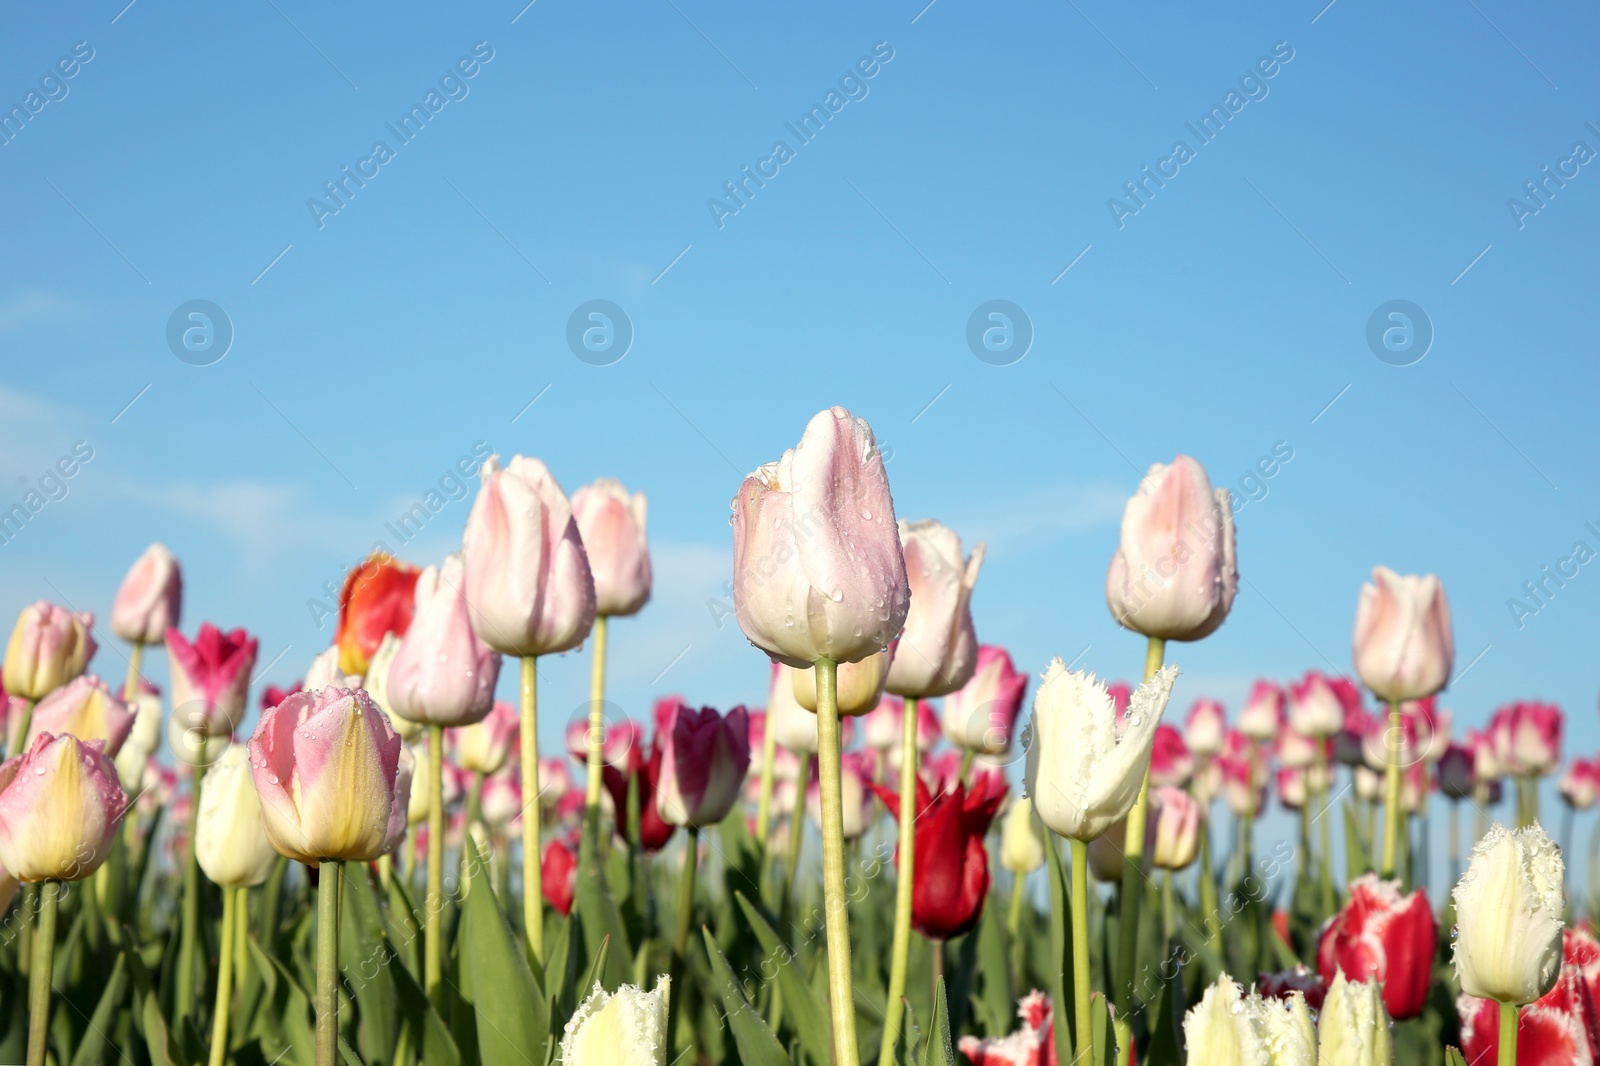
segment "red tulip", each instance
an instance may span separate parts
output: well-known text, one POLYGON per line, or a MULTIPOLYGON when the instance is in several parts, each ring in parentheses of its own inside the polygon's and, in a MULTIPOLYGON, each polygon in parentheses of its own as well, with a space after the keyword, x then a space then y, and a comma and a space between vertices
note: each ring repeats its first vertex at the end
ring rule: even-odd
MULTIPOLYGON (((1600 967, 1600 945, 1590 933, 1568 929, 1564 933, 1564 962, 1555 987, 1543 997, 1519 1011, 1517 1039, 1517 1061, 1520 1066, 1593 1066, 1600 1058, 1600 1015, 1597 1011, 1594 980, 1600 967)), ((1461 1050, 1468 1066, 1493 1066, 1497 1059, 1499 1032, 1499 1005, 1493 1001, 1461 995, 1456 1003, 1461 1022, 1461 1050)))
POLYGON ((1023 1027, 1007 1036, 981 1039, 969 1035, 961 1037, 958 1044, 960 1051, 975 1066, 1057 1066, 1052 1015, 1052 1004, 1048 994, 1033 990, 1018 1003, 1018 1013, 1023 1027))
POLYGON ((1299 964, 1292 969, 1273 973, 1259 974, 1257 981, 1260 994, 1265 998, 1285 999, 1293 992, 1300 992, 1311 1009, 1320 1011, 1328 990, 1328 983, 1318 974, 1299 964))
MULTIPOLYGON (((1002 775, 997 773, 977 775, 971 788, 959 783, 951 790, 932 798, 926 785, 918 778, 915 823, 915 852, 918 858, 913 888, 912 923, 924 935, 942 940, 961 935, 976 927, 990 883, 989 863, 984 838, 1007 793, 1002 775)), ((898 793, 876 785, 874 791, 897 820, 901 815, 898 793)))
POLYGON ((344 674, 365 675, 372 656, 386 633, 393 632, 398 637, 404 636, 410 624, 413 612, 414 591, 420 572, 416 567, 396 560, 380 550, 349 572, 340 591, 338 624, 334 642, 339 647, 339 667, 344 674))
POLYGON ((547 845, 541 864, 542 893, 545 901, 564 917, 570 913, 574 898, 577 858, 574 852, 558 840, 553 840, 547 845))
MULTIPOLYGON (((647 759, 638 765, 631 775, 637 782, 641 847, 648 853, 658 852, 670 840, 676 828, 661 817, 656 805, 656 787, 661 771, 663 756, 659 743, 653 743, 647 759)), ((608 764, 602 768, 604 783, 612 799, 616 813, 615 822, 619 838, 627 839, 628 775, 608 764)))
POLYGON ((1396 1022, 1419 1016, 1424 1005, 1431 977, 1431 966, 1437 942, 1437 924, 1425 894, 1420 890, 1407 897, 1401 894, 1399 881, 1385 881, 1370 873, 1351 882, 1345 906, 1325 923, 1319 937, 1317 956, 1318 971, 1330 983, 1340 970, 1352 981, 1378 980, 1382 986, 1385 1008, 1396 1022))

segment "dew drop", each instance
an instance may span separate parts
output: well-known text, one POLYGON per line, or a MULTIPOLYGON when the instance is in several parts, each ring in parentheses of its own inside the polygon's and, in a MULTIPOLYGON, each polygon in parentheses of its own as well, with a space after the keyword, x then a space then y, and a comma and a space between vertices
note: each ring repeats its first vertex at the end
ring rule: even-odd
POLYGON ((843 590, 839 588, 835 588, 830 594, 831 598, 835 603, 842 602, 844 595, 843 590))

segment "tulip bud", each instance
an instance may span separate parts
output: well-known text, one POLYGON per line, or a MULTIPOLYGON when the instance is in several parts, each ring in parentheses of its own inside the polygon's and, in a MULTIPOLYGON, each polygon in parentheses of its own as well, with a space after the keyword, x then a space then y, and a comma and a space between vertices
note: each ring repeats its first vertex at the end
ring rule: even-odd
POLYGON ((1209 699, 1199 699, 1192 705, 1185 722, 1184 739, 1191 752, 1202 759, 1211 758, 1221 753, 1227 728, 1224 708, 1219 702, 1209 699))
POLYGON ((231 744, 205 774, 201 791, 196 831, 195 854, 201 868, 210 880, 223 887, 255 886, 265 882, 272 870, 278 855, 266 837, 260 802, 249 766, 249 752, 244 745, 231 744))
POLYGON ((260 796, 267 836, 279 854, 313 865, 325 860, 372 860, 385 853, 402 741, 364 691, 332 688, 298 693, 264 714, 249 744, 253 777, 260 796))
POLYGON ((396 714, 420 723, 457 728, 480 720, 490 711, 500 667, 500 655, 474 633, 465 596, 461 555, 450 555, 441 569, 426 568, 417 581, 414 618, 390 667, 384 684, 386 696, 393 701, 396 714))
MULTIPOLYGON (((391 633, 402 638, 408 630, 413 616, 414 592, 421 570, 376 550, 368 559, 350 571, 342 587, 339 599, 339 619, 334 641, 340 678, 326 683, 341 684, 344 675, 362 676, 368 671, 371 659, 385 636, 391 633)), ((312 684, 308 676, 307 688, 325 687, 312 684)))
POLYGON ((388 678, 392 664, 401 647, 401 638, 392 633, 386 634, 369 660, 367 672, 361 685, 375 704, 383 711, 398 734, 409 744, 424 735, 425 727, 422 723, 412 721, 396 713, 388 689, 388 678))
POLYGON ((329 687, 360 687, 359 679, 347 674, 340 666, 340 650, 337 645, 330 645, 315 656, 308 667, 302 685, 302 689, 317 689, 329 687))
POLYGON ((1283 728, 1285 720, 1283 690, 1273 683, 1265 680, 1257 680, 1241 713, 1237 728, 1240 734, 1257 741, 1274 741, 1283 728))
POLYGON ((1194 773, 1196 762, 1177 727, 1163 722, 1157 729, 1153 738, 1150 768, 1150 782, 1152 787, 1185 785, 1194 773))
POLYGON ((1421 890, 1404 896, 1399 881, 1386 881, 1369 872, 1350 883, 1346 902, 1339 912, 1329 917, 1318 936, 1317 967, 1324 981, 1332 981, 1339 972, 1356 981, 1377 981, 1389 1016, 1398 1020, 1408 1020, 1422 1014, 1432 976, 1432 962, 1437 942, 1437 924, 1426 896, 1421 890))
POLYGON ((696 711, 682 704, 674 708, 659 737, 664 751, 660 775, 656 788, 656 800, 662 819, 673 825, 703 827, 721 822, 738 798, 750 761, 747 714, 743 705, 731 709, 725 717, 709 707, 696 711))
POLYGON ((1539 825, 1511 831, 1496 822, 1474 848, 1467 871, 1453 891, 1458 933, 1453 946, 1456 974, 1465 995, 1521 1006, 1539 999, 1554 986, 1562 963, 1562 929, 1564 921, 1564 864, 1559 850, 1539 825))
POLYGON ((626 616, 636 614, 650 598, 652 572, 646 536, 646 498, 642 492, 629 494, 620 482, 613 478, 603 477, 578 489, 572 496, 571 506, 590 566, 595 587, 597 614, 603 616, 626 616))
POLYGON ((945 697, 942 709, 943 732, 952 744, 964 750, 981 754, 1004 755, 1010 751, 1016 722, 1027 685, 1027 676, 1016 671, 1011 658, 1004 648, 992 645, 983 645, 978 648, 973 675, 966 685, 945 697))
MULTIPOLYGON (((504 701, 495 701, 489 714, 479 721, 454 731, 456 758, 462 769, 474 773, 488 775, 498 772, 507 762, 513 743, 518 739, 520 727, 520 711, 513 705, 504 701)), ((565 763, 555 759, 554 764, 565 771, 565 763)), ((547 784, 541 765, 541 785, 547 784)))
POLYGON ((1150 798, 1150 821, 1153 826, 1152 862, 1155 867, 1168 870, 1182 870, 1192 864, 1197 858, 1201 828, 1201 807, 1198 801, 1182 789, 1166 786, 1151 789, 1150 798))
POLYGON ((1171 465, 1153 464, 1123 512, 1120 544, 1107 573, 1107 601, 1114 619, 1125 628, 1159 639, 1189 641, 1202 639, 1220 626, 1231 608, 1238 585, 1231 499, 1226 489, 1213 491, 1203 468, 1192 458, 1179 454, 1171 465))
POLYGON ((482 485, 471 509, 463 539, 465 598, 471 612, 472 627, 487 645, 504 654, 518 656, 543 655, 573 649, 589 635, 596 613, 595 584, 569 501, 541 461, 518 455, 502 470, 497 456, 490 456, 481 469, 482 485))
POLYGON ((1545 776, 1555 771, 1561 760, 1564 713, 1554 704, 1535 701, 1520 701, 1507 708, 1501 735, 1508 735, 1508 756, 1503 760, 1517 773, 1545 776))
POLYGON ((1126 853, 1126 817, 1115 823, 1099 836, 1090 842, 1087 850, 1089 871, 1094 879, 1104 884, 1120 884, 1123 876, 1126 853))
POLYGON ((544 900, 564 918, 570 914, 575 894, 575 876, 579 862, 575 851, 558 840, 553 840, 547 845, 541 864, 541 889, 544 900))
POLYGON ((934 861, 919 863, 912 890, 912 926, 927 937, 944 940, 967 933, 977 925, 990 884, 989 857, 983 840, 1007 793, 1001 774, 976 774, 970 788, 957 782, 951 790, 934 795, 920 779, 916 783, 916 812, 901 810, 899 793, 874 784, 873 790, 895 818, 913 818, 915 854, 934 861))
POLYGON ((116 836, 127 802, 113 764, 105 755, 102 740, 81 741, 72 735, 40 734, 25 753, 0 763, 0 865, 23 883, 49 880, 78 881, 91 875, 104 861, 116 836))
POLYGON ((1290 682, 1288 693, 1288 722, 1291 729, 1308 738, 1320 739, 1335 736, 1344 725, 1345 711, 1339 696, 1328 679, 1318 671, 1310 670, 1300 682, 1290 682))
MULTIPOLYGON (((839 713, 844 716, 858 716, 867 714, 878 705, 883 695, 886 676, 892 670, 891 661, 894 651, 894 647, 857 661, 839 664, 836 673, 836 696, 839 713)), ((816 682, 816 669, 794 669, 791 674, 794 698, 803 709, 815 715, 817 707, 816 682)))
POLYGON ((1390 702, 1427 697, 1443 689, 1450 679, 1454 653, 1450 612, 1444 589, 1436 576, 1402 576, 1382 566, 1373 569, 1373 582, 1363 586, 1358 604, 1353 641, 1353 658, 1361 681, 1379 698, 1390 702))
POLYGON ((77 614, 42 600, 23 609, 20 613, 6 649, 3 667, 0 671, 5 689, 10 695, 37 701, 84 672, 97 647, 91 633, 94 617, 91 613, 77 614))
POLYGON ((1284 999, 1265 999, 1253 991, 1247 995, 1225 972, 1206 990, 1199 1003, 1188 1011, 1182 1024, 1189 1062, 1214 1066, 1313 1066, 1317 1063, 1316 1034, 1304 997, 1299 991, 1290 991, 1284 999))
POLYGON ((114 759, 124 791, 132 795, 140 792, 146 764, 159 746, 162 728, 162 706, 160 694, 149 690, 154 687, 145 682, 131 704, 134 714, 132 729, 114 759))
POLYGON ((1001 867, 1023 877, 1043 865, 1046 857, 1044 830, 1027 796, 1016 796, 1008 807, 1002 821, 1000 853, 1001 867))
POLYGON ((74 679, 40 700, 35 708, 24 747, 31 747, 36 738, 46 732, 55 735, 69 733, 81 740, 105 741, 105 754, 114 759, 131 732, 134 722, 134 706, 112 694, 103 680, 93 675, 84 675, 74 679))
POLYGON ((1394 1055, 1390 1024, 1384 1008, 1380 983, 1376 980, 1350 981, 1341 970, 1329 986, 1318 1020, 1318 1056, 1321 1062, 1343 1066, 1391 1066, 1394 1055))
POLYGON ((960 537, 936 521, 901 522, 898 526, 911 604, 899 640, 900 650, 889 670, 887 688, 896 695, 927 698, 949 695, 968 683, 976 664, 977 642, 970 611, 970 598, 983 561, 986 546, 980 542, 969 559, 964 562, 960 537))
POLYGON ((733 502, 735 612, 746 637, 774 659, 802 669, 823 658, 852 663, 884 650, 906 623, 910 597, 905 563, 882 457, 868 424, 836 406, 811 418, 799 446, 746 477, 733 502))
POLYGON ((1125 731, 1118 736, 1113 703, 1104 685, 1087 673, 1069 671, 1059 658, 1053 660, 1034 698, 1032 719, 1025 739, 1027 795, 1031 798, 1044 824, 1060 835, 1089 842, 1129 812, 1140 791, 1149 763, 1155 729, 1159 725, 1178 671, 1172 666, 1165 667, 1133 693, 1125 731))
POLYGON ((1438 762, 1439 790, 1455 801, 1471 797, 1475 790, 1477 781, 1474 769, 1474 758, 1471 748, 1461 744, 1451 743, 1438 762))
POLYGON ((411 789, 408 797, 406 814, 407 822, 411 825, 416 825, 425 821, 428 817, 431 791, 431 767, 425 747, 415 750, 408 745, 404 748, 409 754, 412 768, 411 789))
POLYGON ((182 590, 181 571, 178 562, 164 545, 155 542, 149 546, 126 574, 115 596, 110 615, 110 627, 117 636, 131 643, 141 645, 162 643, 167 629, 179 625, 182 590))
POLYGON ((167 635, 173 720, 181 722, 184 728, 214 736, 230 736, 243 717, 250 678, 258 650, 258 641, 241 628, 225 634, 207 621, 202 624, 195 640, 192 644, 173 628, 167 635))
POLYGON ((613 994, 597 985, 566 1024, 560 1044, 560 1061, 571 1066, 666 1066, 668 1058, 665 1036, 671 980, 666 976, 658 976, 654 992, 646 993, 635 985, 623 985, 613 994))

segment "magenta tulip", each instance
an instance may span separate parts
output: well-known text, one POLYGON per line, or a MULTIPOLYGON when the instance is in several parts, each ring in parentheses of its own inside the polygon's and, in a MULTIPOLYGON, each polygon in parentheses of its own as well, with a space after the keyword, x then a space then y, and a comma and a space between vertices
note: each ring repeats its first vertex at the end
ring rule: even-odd
POLYGON ((175 629, 168 630, 166 637, 171 680, 173 717, 183 728, 215 737, 231 735, 243 717, 251 675, 257 657, 258 641, 241 628, 225 634, 210 622, 204 622, 192 644, 175 629))
POLYGON ((671 825, 702 827, 720 823, 738 799, 750 762, 747 711, 742 705, 734 708, 725 716, 708 707, 697 710, 680 703, 672 708, 658 738, 664 756, 656 788, 656 802, 662 818, 671 825))
POLYGON ((958 690, 949 694, 943 701, 942 722, 945 735, 951 743, 965 750, 991 755, 1002 755, 1010 751, 1028 680, 1027 675, 1016 670, 1009 654, 1003 647, 982 644, 977 651, 975 668, 971 679, 958 690))

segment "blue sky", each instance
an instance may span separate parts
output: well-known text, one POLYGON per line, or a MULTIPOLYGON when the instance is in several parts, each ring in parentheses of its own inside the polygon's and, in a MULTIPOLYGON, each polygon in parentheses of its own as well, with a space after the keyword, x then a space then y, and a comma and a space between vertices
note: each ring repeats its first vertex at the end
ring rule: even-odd
MULTIPOLYGON (((1400 11, 1357 0, 1199 8, 1090 0, 980 7, 957 0, 728 8, 692 0, 380 7, 270 0, 227 6, 118 1, 16 12, 0 44, 0 105, 28 109, 0 147, 7 255, 0 258, 0 481, 8 508, 81 439, 94 456, 0 553, 3 603, 52 598, 104 613, 121 572, 153 538, 169 543, 187 567, 186 630, 206 618, 259 632, 270 681, 292 680, 331 635, 307 607, 478 443, 543 457, 568 489, 605 474, 647 491, 658 578, 654 603, 615 629, 611 696, 632 714, 663 690, 717 705, 763 699, 765 662, 713 608, 729 575, 728 503, 743 474, 794 444, 811 413, 837 402, 869 420, 886 446, 899 515, 940 518, 991 549, 975 601, 978 631, 1037 673, 1057 654, 1118 678, 1139 668, 1143 647, 1109 620, 1102 591, 1122 503, 1148 463, 1189 452, 1232 489, 1281 441, 1294 455, 1238 515, 1242 590, 1228 624, 1201 645, 1177 648, 1180 710, 1202 693, 1237 707, 1252 678, 1346 669, 1358 586, 1374 564, 1441 574, 1454 607, 1461 676, 1445 701, 1469 725, 1512 697, 1554 698, 1568 710, 1572 751, 1597 746, 1592 636, 1600 619, 1600 578, 1583 569, 1518 628, 1507 601, 1583 540, 1599 551, 1592 315, 1600 174, 1573 159, 1575 142, 1600 152, 1594 12, 1478 0, 1400 11), (988 300, 1012 301, 1031 322, 1032 347, 1012 365, 992 366, 967 346, 967 319, 988 300), (222 307, 234 336, 220 362, 191 366, 167 346, 167 320, 192 299, 222 307), (567 319, 592 299, 622 307, 634 334, 625 358, 597 366, 568 348, 567 319), (1393 366, 1368 348, 1367 320, 1391 299, 1420 306, 1434 335, 1421 361, 1393 366), (741 204, 723 191, 747 166, 771 176, 741 204), (371 175, 339 204, 323 190, 347 166, 371 175), (388 128, 416 104, 430 117, 407 144, 388 128), (1536 202, 1523 189, 1547 167, 1572 174, 1536 202), (1145 168, 1170 176, 1135 202, 1123 190, 1145 168), (830 117, 808 142, 789 128, 817 105, 830 117), (1228 121, 1204 144, 1189 127, 1216 108, 1228 121)), ((587 656, 566 656, 545 669, 545 744, 586 697, 587 656)), ((400 554, 425 564, 456 548, 469 503, 450 502, 400 554)))

